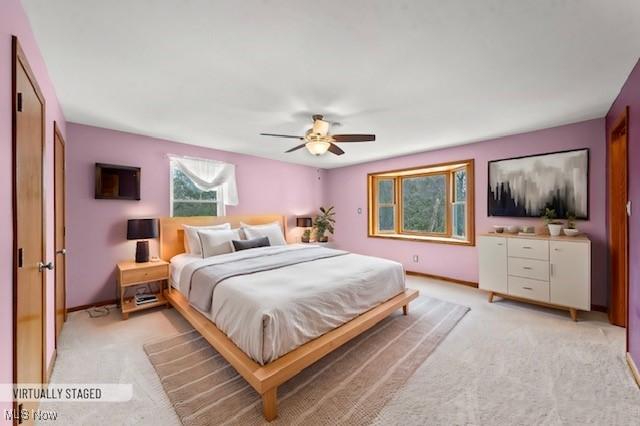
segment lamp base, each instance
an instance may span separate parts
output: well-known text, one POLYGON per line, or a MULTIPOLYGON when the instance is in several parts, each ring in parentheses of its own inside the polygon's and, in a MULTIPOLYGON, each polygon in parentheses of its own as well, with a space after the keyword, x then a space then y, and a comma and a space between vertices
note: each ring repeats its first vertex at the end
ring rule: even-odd
POLYGON ((145 240, 146 241, 138 241, 136 245, 136 252, 135 259, 136 263, 144 263, 149 261, 149 242, 145 240))

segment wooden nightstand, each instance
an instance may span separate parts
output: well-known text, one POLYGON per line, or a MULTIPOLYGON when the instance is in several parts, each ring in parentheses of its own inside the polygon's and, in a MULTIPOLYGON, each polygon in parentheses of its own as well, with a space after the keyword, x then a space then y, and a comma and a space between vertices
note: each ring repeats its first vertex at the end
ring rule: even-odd
POLYGON ((162 260, 149 262, 141 263, 137 263, 133 261, 125 261, 117 264, 117 283, 120 296, 120 303, 122 314, 122 318, 127 320, 129 313, 168 304, 168 302, 163 293, 164 285, 169 280, 169 263, 162 260), (159 289, 153 293, 159 298, 156 302, 140 305, 136 305, 133 298, 134 294, 126 295, 127 288, 149 283, 159 282, 159 289))
POLYGON ((316 245, 320 245, 318 246, 334 249, 336 249, 336 245, 333 241, 323 242, 312 241, 310 244, 316 245))

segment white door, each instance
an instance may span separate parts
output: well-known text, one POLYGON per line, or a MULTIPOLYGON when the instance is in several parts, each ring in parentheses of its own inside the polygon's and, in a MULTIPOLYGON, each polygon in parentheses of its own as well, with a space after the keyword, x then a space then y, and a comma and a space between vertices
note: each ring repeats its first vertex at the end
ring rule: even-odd
POLYGON ((479 238, 479 288, 505 294, 508 292, 507 276, 507 247, 506 238, 500 237, 491 237, 483 236, 479 238))
POLYGON ((550 241, 550 282, 550 301, 555 304, 589 311, 591 306, 591 269, 590 264, 591 246, 589 242, 574 242, 550 241))

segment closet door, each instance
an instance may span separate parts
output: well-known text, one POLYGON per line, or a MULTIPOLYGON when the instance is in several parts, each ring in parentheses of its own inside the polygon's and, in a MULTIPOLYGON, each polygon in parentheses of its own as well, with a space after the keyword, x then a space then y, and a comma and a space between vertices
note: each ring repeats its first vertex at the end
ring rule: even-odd
POLYGON ((508 293, 507 274, 507 245, 506 238, 502 237, 495 237, 481 236, 478 243, 479 251, 479 287, 484 290, 492 291, 504 294, 508 293))
MULTIPOLYGON (((46 378, 45 356, 45 318, 46 270, 53 266, 45 261, 43 167, 44 139, 44 99, 17 39, 13 37, 14 61, 14 126, 13 130, 14 156, 14 273, 15 315, 14 371, 16 383, 44 383, 46 378)), ((15 409, 29 410, 37 407, 37 402, 17 400, 15 409)))
POLYGON ((550 241, 550 271, 551 275, 550 298, 551 303, 569 307, 577 308, 581 310, 589 311, 591 306, 590 263, 590 242, 583 242, 550 241))

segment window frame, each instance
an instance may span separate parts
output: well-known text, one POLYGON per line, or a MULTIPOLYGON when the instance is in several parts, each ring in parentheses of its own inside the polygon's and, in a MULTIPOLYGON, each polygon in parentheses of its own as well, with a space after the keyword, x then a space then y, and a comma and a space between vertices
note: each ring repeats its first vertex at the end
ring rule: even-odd
POLYGON ((384 178, 376 180, 376 184, 375 193, 376 194, 374 202, 376 207, 375 210, 378 215, 376 218, 376 232, 379 234, 394 234, 397 227, 397 216, 398 198, 398 194, 395 180, 391 178, 384 178), (394 230, 381 230, 379 227, 379 209, 382 207, 393 207, 394 226, 394 230), (392 203, 380 203, 378 193, 379 195, 379 183, 382 181, 392 181, 392 196, 393 198, 392 203))
POLYGON ((465 160, 372 173, 367 174, 368 196, 368 237, 431 242, 459 245, 475 246, 474 159, 465 160), (421 232, 404 229, 403 188, 403 179, 429 176, 442 175, 446 176, 445 185, 445 232, 421 232), (395 231, 390 231, 378 231, 379 206, 378 199, 378 183, 381 179, 394 181, 394 219, 395 231), (454 205, 463 203, 465 207, 465 237, 454 235, 454 205), (462 170, 466 170, 466 198, 464 202, 456 202, 455 197, 455 173, 462 170))
POLYGON ((469 226, 468 208, 469 200, 469 171, 467 166, 464 166, 451 170, 451 204, 450 202, 451 210, 451 228, 450 237, 455 239, 466 240, 465 236, 455 235, 455 204, 463 204, 465 211, 465 231, 468 232, 469 226), (466 184, 467 182, 466 196, 464 201, 457 201, 456 191, 455 174, 463 170, 466 174, 466 184))
MULTIPOLYGON (((211 200, 190 200, 174 199, 174 185, 173 178, 174 170, 175 168, 171 161, 170 163, 169 172, 169 205, 170 217, 174 217, 174 202, 205 203, 209 203, 214 202, 211 200)), ((225 216, 225 207, 223 202, 222 191, 222 187, 218 187, 214 190, 215 192, 215 196, 216 212, 215 216, 225 216)), ((205 216, 195 216, 198 217, 207 217, 205 216)))

